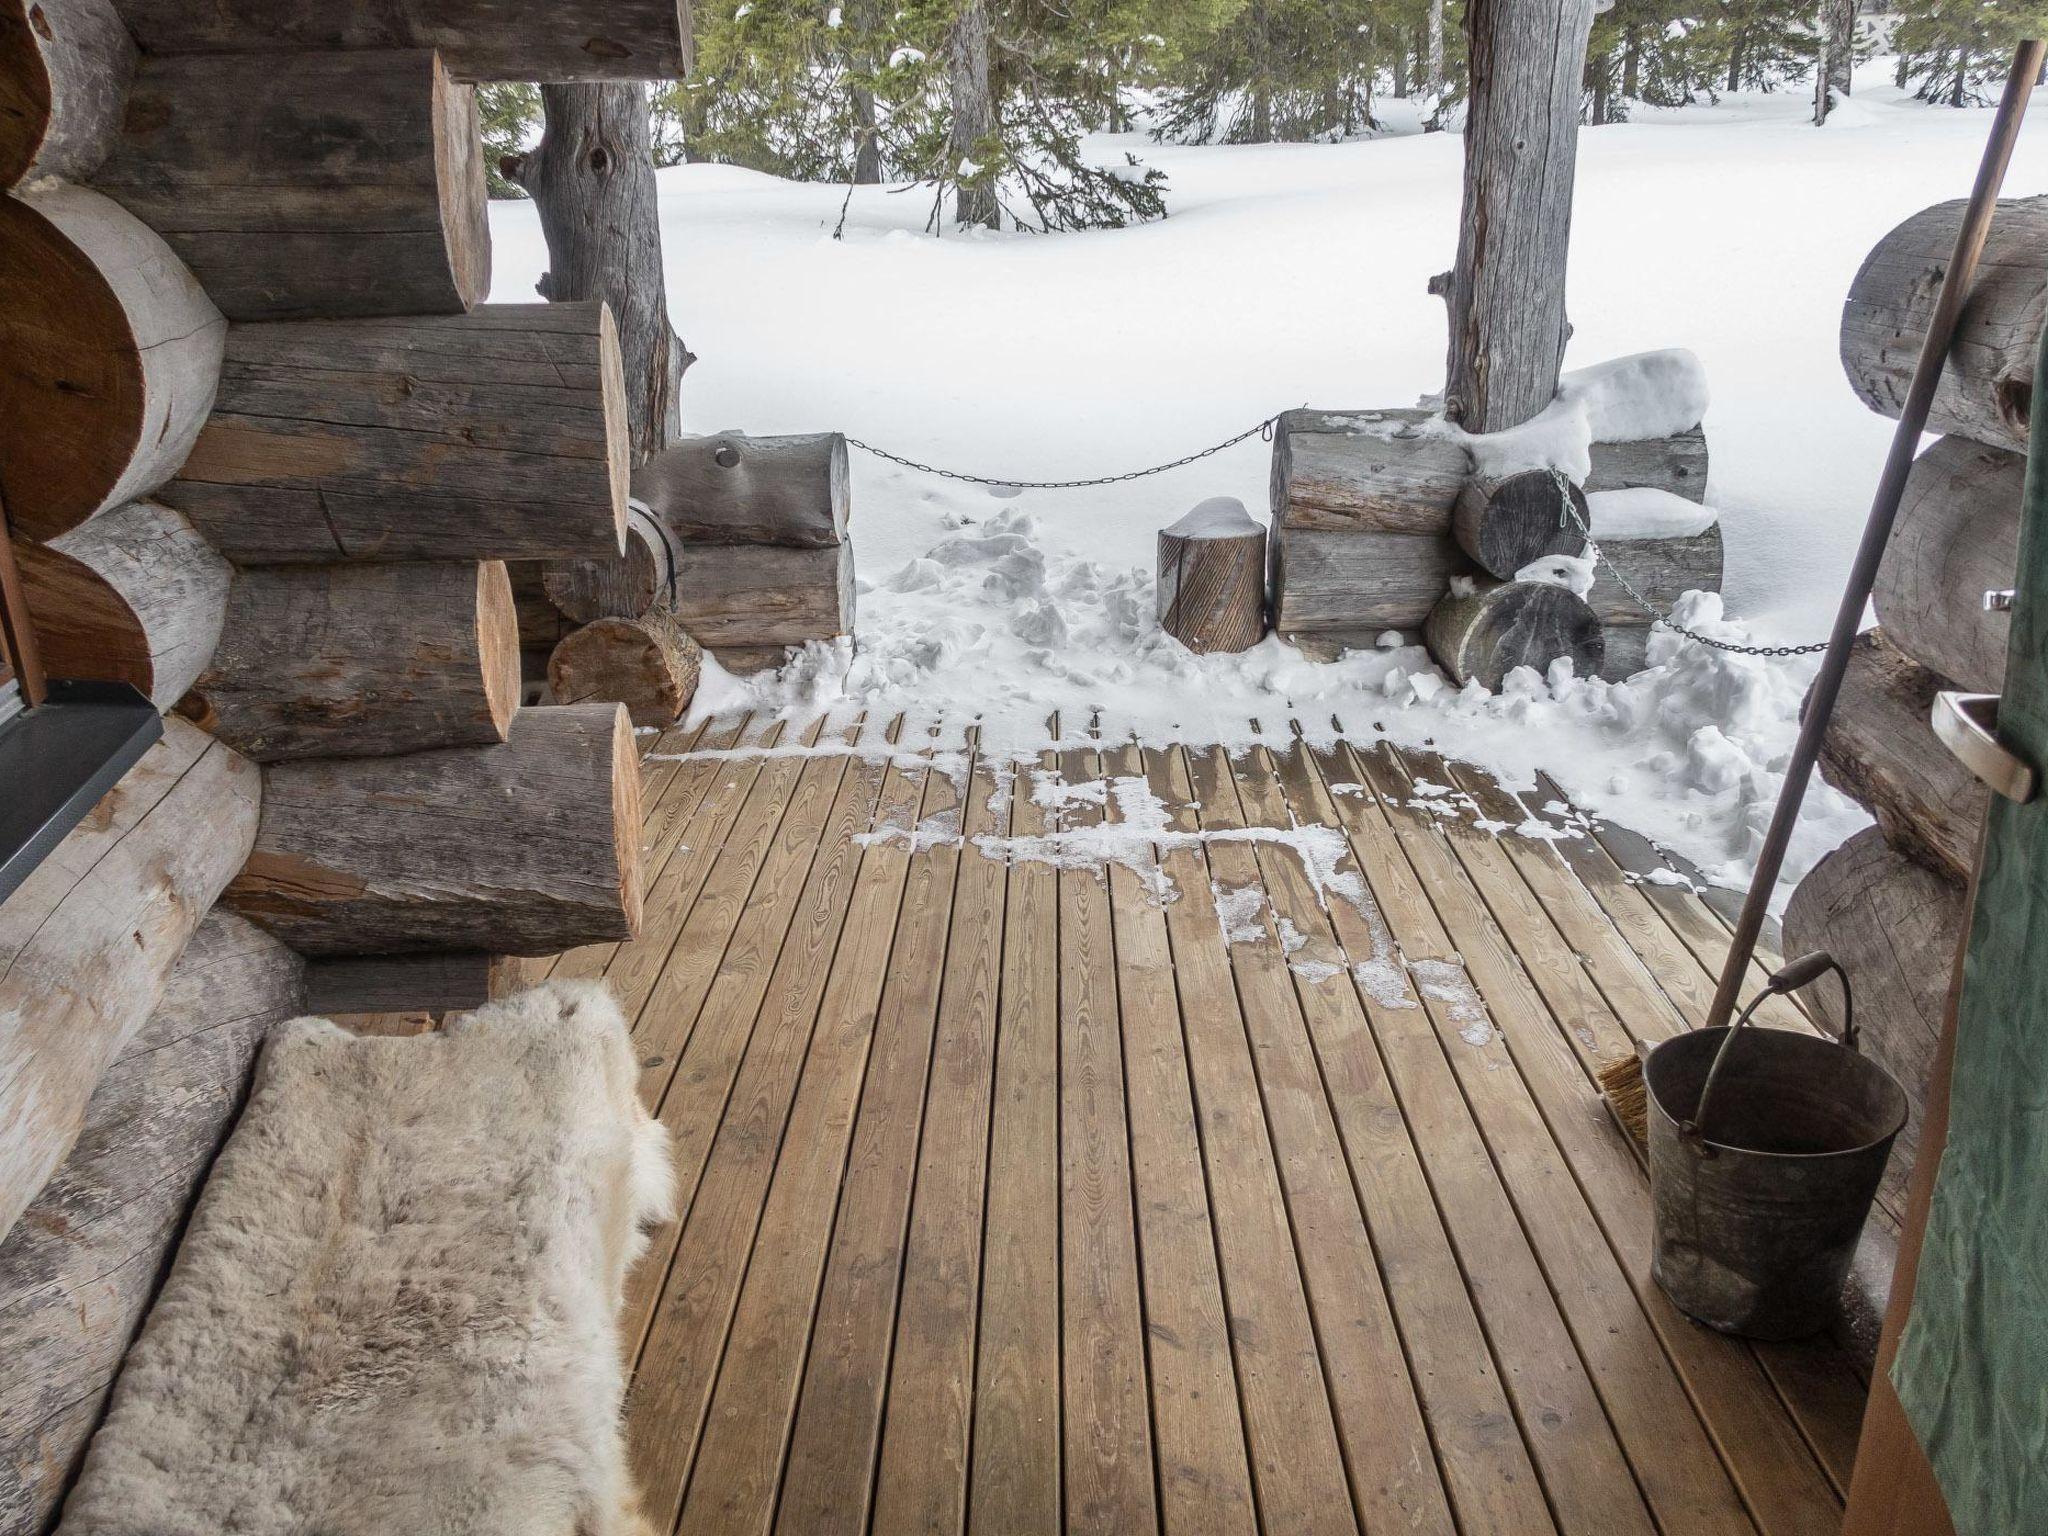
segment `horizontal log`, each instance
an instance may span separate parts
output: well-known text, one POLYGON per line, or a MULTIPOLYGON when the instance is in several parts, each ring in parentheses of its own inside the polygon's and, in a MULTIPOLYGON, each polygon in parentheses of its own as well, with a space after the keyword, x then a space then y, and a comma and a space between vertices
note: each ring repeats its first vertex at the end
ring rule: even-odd
POLYGON ((196 927, 252 846, 258 818, 259 772, 253 764, 180 720, 170 719, 160 740, 0 907, 0 1019, 15 1022, 0 1038, 0 1235, 6 1232, 71 1148, 89 1098, 107 1067, 158 1005, 172 968, 196 927))
POLYGON ((1474 681, 1489 689, 1499 689, 1508 671, 1527 666, 1543 673, 1556 659, 1570 659, 1578 676, 1596 676, 1605 660, 1603 628, 1587 603, 1568 589, 1546 583, 1490 581, 1483 577, 1472 579, 1468 590, 1455 590, 1438 602, 1425 623, 1425 638, 1432 655, 1458 685, 1474 681))
POLYGON ((374 565, 286 566, 247 568, 235 576, 218 651, 179 711, 260 763, 308 757, 388 756, 434 748, 502 742, 520 698, 519 639, 511 588, 503 563, 491 561, 374 565))
POLYGON ((48 183, 0 202, 0 330, 0 493, 15 533, 34 539, 52 539, 101 512, 151 493, 178 470, 213 405, 226 324, 193 277, 157 234, 106 197, 68 184, 48 183))
POLYGON ((1611 626, 1646 627, 1655 619, 1665 617, 1687 591, 1720 592, 1723 576, 1723 537, 1718 521, 1699 534, 1685 537, 1642 539, 1615 538, 1598 540, 1601 559, 1587 600, 1604 623, 1611 626), (1620 585, 1623 578, 1648 600, 1654 614, 1648 612, 1620 585))
POLYGON ((476 951, 337 956, 315 959, 306 966, 306 1012, 325 1016, 422 1012, 438 1013, 475 1008, 506 992, 510 967, 503 956, 476 951))
POLYGON ((103 161, 117 136, 137 55, 133 40, 110 0, 0 0, 0 189, 45 177, 75 180, 87 177, 103 161))
POLYGON ((123 134, 94 183, 165 237, 230 320, 429 314, 464 311, 488 290, 491 254, 475 88, 452 81, 431 50, 145 57, 132 85, 123 134))
POLYGON ((1934 697, 1949 682, 1906 657, 1878 630, 1858 636, 1821 749, 1819 764, 1825 781, 1867 806, 1891 845, 1959 885, 1969 878, 1989 793, 1936 739, 1929 718, 1934 697))
POLYGON ((701 648, 664 607, 638 618, 602 617, 564 637, 550 657, 547 672, 550 691, 557 705, 602 700, 623 703, 636 727, 663 727, 678 721, 696 693, 702 662, 701 648))
POLYGON ((270 765, 264 772, 266 807, 254 850, 223 898, 235 909, 308 956, 465 949, 530 956, 635 936, 640 921, 640 775, 633 729, 622 707, 599 704, 521 710, 502 745, 435 750, 391 758, 320 759, 270 765))
POLYGON ((45 544, 21 543, 15 551, 47 673, 56 677, 129 683, 164 710, 174 705, 207 666, 219 642, 233 570, 178 512, 144 499, 105 513, 45 544))
POLYGON ((851 542, 834 547, 800 548, 772 545, 686 545, 675 617, 704 648, 720 654, 726 649, 789 646, 853 634, 855 607, 851 542))
POLYGON ((202 921, 169 976, 161 1003, 107 1070, 87 1104, 80 1133, 69 1155, 0 1245, 0 1355, 10 1366, 0 1377, 0 1530, 31 1532, 47 1529, 84 1452, 101 1405, 170 1260, 185 1218, 244 1098, 259 1048, 270 1027, 303 1011, 303 965, 293 952, 234 915, 217 909, 202 921))
POLYGON ((1450 540, 1438 534, 1415 535, 1347 532, 1282 527, 1277 535, 1274 559, 1274 627, 1284 635, 1345 631, 1369 636, 1385 629, 1419 631, 1452 577, 1475 569, 1450 540))
POLYGON ((680 80, 691 62, 689 0, 555 0, 540 9, 516 0, 389 0, 375 5, 335 4, 330 0, 210 0, 201 6, 188 0, 122 0, 122 9, 143 48, 153 53, 254 52, 342 49, 437 48, 456 78, 481 81, 680 80))
POLYGON ((632 493, 678 536, 688 543, 767 544, 812 547, 836 545, 845 538, 849 509, 849 478, 846 440, 838 433, 758 438, 730 433, 680 439, 633 470, 632 493))
POLYGON ((2027 463, 2023 455, 1949 436, 1932 446, 1914 462, 1872 594, 1877 616, 1886 637, 1906 655, 1971 692, 1999 693, 2003 689, 2010 627, 2010 614, 1985 611, 1984 593, 2015 586, 2021 509, 2027 463))
POLYGON ((545 563, 540 570, 541 588, 558 613, 575 623, 586 623, 605 617, 640 618, 671 595, 683 562, 681 540, 640 503, 630 502, 625 551, 622 556, 545 563))
POLYGON ((1475 476, 1466 482, 1453 506, 1451 531, 1462 551, 1483 570, 1502 580, 1510 580, 1522 569, 1545 556, 1578 553, 1591 520, 1583 490, 1567 481, 1562 490, 1550 472, 1536 469, 1499 478, 1475 476), (1563 503, 1569 497, 1572 516, 1565 515, 1563 503))
POLYGON ((615 327, 603 303, 489 305, 467 316, 232 326, 218 404, 177 479, 162 492, 234 563, 582 558, 618 553, 623 548, 628 462, 623 386, 615 327))
MULTIPOLYGON (((2048 241, 2048 197, 2000 200, 1930 408, 1926 429, 2024 453, 2027 447, 2037 345, 2048 304, 2048 269, 2039 256, 2048 241)), ((1903 406, 1966 205, 1960 200, 1936 204, 1908 218, 1878 241, 1852 281, 1840 326, 1840 356, 1852 388, 1875 412, 1896 419, 1903 406)))

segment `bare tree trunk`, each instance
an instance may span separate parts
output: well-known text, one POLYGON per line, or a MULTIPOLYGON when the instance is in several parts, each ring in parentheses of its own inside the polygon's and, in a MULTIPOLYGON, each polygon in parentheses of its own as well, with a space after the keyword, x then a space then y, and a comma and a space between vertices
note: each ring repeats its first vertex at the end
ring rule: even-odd
POLYGON ((636 463, 661 450, 679 429, 679 381, 693 357, 673 331, 668 318, 646 87, 634 81, 542 86, 546 131, 532 153, 505 157, 500 169, 534 198, 551 262, 536 289, 549 302, 601 299, 610 304, 619 332, 633 458, 636 463))
POLYGON ((1623 59, 1621 93, 1625 101, 1639 100, 1641 48, 1640 33, 1632 26, 1626 30, 1623 59))
POLYGON ((993 175, 982 168, 970 173, 962 167, 976 165, 974 155, 995 128, 995 106, 990 75, 990 24, 985 0, 968 0, 951 33, 949 75, 952 98, 952 119, 948 142, 947 174, 957 178, 956 221, 960 224, 998 228, 999 212, 993 175))
POLYGON ((1392 74, 1394 99, 1406 99, 1409 94, 1409 81, 1410 61, 1408 48, 1404 45, 1396 54, 1392 74))
POLYGON ((1445 71, 1444 0, 1430 0, 1427 27, 1426 73, 1423 92, 1433 98, 1442 98, 1446 81, 1445 71))
POLYGON ((1566 337, 1565 286, 1582 81, 1594 0, 1470 0, 1467 10, 1471 84, 1465 136, 1465 178, 1457 262, 1446 287, 1451 320, 1446 405, 1450 418, 1473 431, 1492 432, 1516 425, 1546 408, 1555 393, 1566 337))
MULTIPOLYGON (((855 149, 854 183, 864 185, 878 184, 881 180, 882 161, 873 91, 863 86, 855 86, 852 91, 852 109, 858 137, 855 149)), ((851 8, 851 22, 860 41, 858 56, 862 68, 872 70, 876 62, 873 39, 878 29, 877 7, 869 0, 862 0, 851 8)))
POLYGON ((1742 41, 1738 38, 1731 46, 1726 86, 1727 93, 1733 94, 1740 89, 1743 63, 1743 52, 1742 41))
POLYGON ((1816 71, 1815 125, 1822 125, 1839 100, 1851 94, 1857 12, 1856 0, 1822 0, 1818 27, 1820 50, 1816 71))

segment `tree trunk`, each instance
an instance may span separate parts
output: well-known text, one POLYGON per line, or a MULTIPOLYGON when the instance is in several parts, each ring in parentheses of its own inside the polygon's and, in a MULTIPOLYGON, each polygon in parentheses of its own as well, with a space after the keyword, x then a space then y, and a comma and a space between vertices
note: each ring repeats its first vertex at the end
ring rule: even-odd
POLYGON ((1533 561, 1549 555, 1575 555, 1582 549, 1591 521, 1583 491, 1568 482, 1565 490, 1577 515, 1576 524, 1561 516, 1560 491, 1550 472, 1536 469, 1497 479, 1476 476, 1464 483, 1452 510, 1452 533, 1467 556, 1495 577, 1507 580, 1533 561))
POLYGON ((1489 581, 1480 577, 1469 593, 1445 595, 1430 612, 1425 631, 1430 652, 1460 686, 1476 680, 1484 687, 1498 690, 1508 672, 1525 665, 1541 672, 1556 658, 1570 658, 1579 677, 1598 674, 1605 659, 1602 625, 1587 603, 1565 588, 1545 583, 1489 581))
POLYGON ((1409 95, 1409 80, 1410 60, 1408 52, 1405 46, 1397 52, 1392 69, 1393 93, 1396 100, 1406 100, 1409 95))
POLYGON ((679 425, 679 382, 693 358, 673 331, 668 314, 646 88, 639 83, 619 83, 543 86, 546 129, 532 152, 505 158, 501 170, 534 198, 551 263, 536 289, 549 302, 601 299, 609 303, 618 327, 632 458, 636 464, 665 446, 679 425))
POLYGON ((1640 80, 1641 44, 1639 31, 1632 26, 1626 30, 1622 66, 1621 94, 1625 102, 1639 100, 1640 80))
POLYGON ((977 165, 991 153, 986 142, 996 129, 996 106, 991 83, 991 25, 985 0, 968 0, 954 24, 949 41, 949 79, 952 101, 945 174, 956 181, 956 222, 964 226, 999 227, 999 210, 993 171, 984 165, 971 172, 962 168, 977 165))
POLYGON ((1731 46, 1726 84, 1727 93, 1734 94, 1740 87, 1743 63, 1743 52, 1741 40, 1737 38, 1731 46))
POLYGON ((1423 84, 1425 93, 1433 98, 1442 98, 1446 83, 1445 54, 1445 11, 1444 0, 1430 0, 1427 22, 1426 71, 1423 84))
POLYGON ((852 110, 856 133, 854 183, 861 185, 875 185, 881 182, 881 154, 878 136, 878 126, 873 93, 865 88, 856 87, 851 90, 852 110))
POLYGON ((1565 283, 1582 78, 1594 0, 1471 0, 1467 8, 1471 85, 1464 142, 1464 191, 1457 260, 1449 283, 1450 339, 1446 414, 1470 431, 1494 432, 1519 424, 1546 408, 1555 393, 1566 338, 1565 283))
POLYGON ((1829 112, 1851 93, 1857 14, 1857 0, 1822 0, 1818 26, 1820 53, 1816 74, 1815 123, 1824 124, 1829 112))

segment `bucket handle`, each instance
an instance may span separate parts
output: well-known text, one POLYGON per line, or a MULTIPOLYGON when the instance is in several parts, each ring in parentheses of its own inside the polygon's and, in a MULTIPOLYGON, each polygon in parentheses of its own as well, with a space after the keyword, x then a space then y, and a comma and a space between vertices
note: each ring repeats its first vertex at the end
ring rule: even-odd
POLYGON ((1776 995, 1788 994, 1812 983, 1827 971, 1836 973, 1843 991, 1844 1027, 1836 1043, 1853 1053, 1859 1050, 1859 1031, 1855 1021, 1852 989, 1848 974, 1827 951, 1815 951, 1786 963, 1772 976, 1731 1025, 1711 1065, 1692 1118, 1680 1124, 1681 1133, 1704 1140, 1709 1105, 1724 1065, 1740 1031, 1751 1022, 1752 1016, 1765 1000, 1776 995))

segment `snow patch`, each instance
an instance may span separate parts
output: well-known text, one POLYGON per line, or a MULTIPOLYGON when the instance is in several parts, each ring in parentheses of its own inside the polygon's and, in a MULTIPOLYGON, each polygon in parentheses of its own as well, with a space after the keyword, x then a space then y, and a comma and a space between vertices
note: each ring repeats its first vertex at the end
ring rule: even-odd
POLYGON ((1713 509, 1657 487, 1640 487, 1587 493, 1592 535, 1597 538, 1640 539, 1677 538, 1698 536, 1716 523, 1719 514, 1713 509))
POLYGON ((1219 496, 1209 498, 1199 503, 1165 531, 1169 535, 1188 540, 1224 539, 1258 534, 1260 526, 1251 516, 1242 502, 1235 497, 1219 496))

